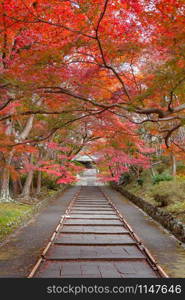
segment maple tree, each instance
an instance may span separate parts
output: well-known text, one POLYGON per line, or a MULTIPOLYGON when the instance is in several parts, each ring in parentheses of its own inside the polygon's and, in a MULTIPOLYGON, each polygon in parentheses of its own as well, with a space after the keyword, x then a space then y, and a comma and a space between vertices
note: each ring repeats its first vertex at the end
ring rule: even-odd
POLYGON ((72 159, 84 146, 92 144, 91 151, 95 151, 101 158, 97 163, 105 179, 118 181, 122 173, 128 171, 129 166, 150 167, 148 153, 152 151, 141 134, 142 128, 151 134, 161 136, 174 162, 174 157, 185 150, 183 138, 178 138, 184 125, 184 85, 185 75, 184 70, 185 60, 184 56, 185 22, 184 15, 185 5, 183 0, 96 0, 92 1, 82 0, 0 0, 0 87, 1 91, 0 108, 1 165, 2 175, 1 200, 10 202, 9 177, 13 175, 14 181, 19 175, 20 169, 29 174, 22 190, 22 196, 29 195, 34 173, 44 172, 58 176, 58 183, 67 183, 75 181, 75 175, 79 170, 72 159), (69 151, 62 151, 59 147, 67 147, 69 151), (49 142, 52 147, 48 148, 49 142))

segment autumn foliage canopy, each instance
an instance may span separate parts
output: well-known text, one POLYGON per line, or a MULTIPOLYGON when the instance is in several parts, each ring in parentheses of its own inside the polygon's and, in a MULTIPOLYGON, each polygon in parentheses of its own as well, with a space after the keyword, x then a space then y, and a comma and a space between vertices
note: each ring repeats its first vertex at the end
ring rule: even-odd
POLYGON ((12 176, 14 181, 22 173, 46 172, 56 176, 58 183, 70 183, 76 180, 75 175, 83 169, 72 160, 76 154, 83 150, 97 155, 97 161, 103 180, 112 180, 119 181, 120 176, 131 167, 140 168, 149 168, 151 163, 151 155, 155 150, 151 141, 160 140, 163 150, 182 157, 185 149, 184 133, 183 129, 185 122, 185 104, 184 100, 185 80, 185 6, 184 0, 40 0, 0 0, 0 143, 2 178, 2 189, 4 194, 7 187, 7 177, 12 176))

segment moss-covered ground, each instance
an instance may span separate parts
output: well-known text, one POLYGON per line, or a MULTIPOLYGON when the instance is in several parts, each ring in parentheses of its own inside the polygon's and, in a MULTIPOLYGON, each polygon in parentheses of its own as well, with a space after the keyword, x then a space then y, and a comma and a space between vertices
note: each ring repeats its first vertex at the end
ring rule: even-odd
POLYGON ((0 241, 1 241, 19 225, 32 213, 33 209, 33 205, 29 205, 13 203, 0 203, 0 241))

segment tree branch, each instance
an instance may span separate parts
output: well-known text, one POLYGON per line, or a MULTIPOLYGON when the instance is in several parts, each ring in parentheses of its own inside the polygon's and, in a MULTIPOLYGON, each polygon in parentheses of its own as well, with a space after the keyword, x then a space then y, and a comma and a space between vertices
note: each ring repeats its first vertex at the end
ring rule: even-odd
POLYGON ((168 149, 169 147, 169 139, 173 133, 175 131, 179 128, 180 128, 182 124, 180 123, 178 124, 171 129, 167 130, 160 131, 163 132, 167 131, 168 132, 166 136, 165 137, 165 144, 168 149))
POLYGON ((97 107, 106 108, 106 109, 110 108, 117 107, 121 108, 121 106, 117 104, 106 105, 102 104, 101 104, 90 99, 79 95, 77 95, 65 89, 58 87, 50 87, 45 86, 47 87, 39 87, 38 90, 43 89, 47 90, 44 92, 46 93, 50 93, 61 94, 65 94, 74 98, 81 100, 85 102, 91 103, 93 105, 97 107))
POLYGON ((2 110, 7 107, 9 103, 13 100, 15 100, 13 98, 9 98, 6 103, 1 106, 0 105, 0 110, 2 110))
POLYGON ((73 119, 68 121, 61 126, 59 127, 53 128, 49 134, 47 136, 40 138, 30 140, 26 140, 26 141, 14 144, 8 145, 8 147, 15 147, 21 145, 36 143, 39 143, 43 141, 48 139, 50 137, 58 130, 63 128, 72 123, 80 120, 91 116, 100 114, 107 110, 107 108, 104 109, 100 111, 89 114, 84 115, 79 117, 77 117, 73 119))

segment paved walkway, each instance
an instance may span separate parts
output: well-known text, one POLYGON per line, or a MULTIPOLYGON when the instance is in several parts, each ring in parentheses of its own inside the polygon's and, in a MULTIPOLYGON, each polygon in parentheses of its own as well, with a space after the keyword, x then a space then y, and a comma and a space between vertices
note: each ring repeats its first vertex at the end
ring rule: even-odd
POLYGON ((150 277, 155 278, 165 276, 156 267, 152 261, 151 261, 138 240, 134 236, 109 200, 105 196, 99 188, 94 186, 87 186, 81 188, 80 192, 75 199, 69 208, 65 218, 61 220, 61 223, 52 239, 52 243, 42 256, 42 260, 37 270, 33 274, 34 277, 45 278, 45 277, 64 278, 116 278, 133 278, 150 277))
MULTIPOLYGON (((2 247, 0 247, 0 277, 26 277, 30 271, 48 242, 61 217, 68 205, 72 197, 79 188, 80 187, 74 187, 62 193, 62 196, 52 202, 50 206, 44 209, 25 226, 12 235, 11 236, 11 240, 2 247)), ((185 249, 174 237, 161 227, 158 223, 154 221, 147 215, 118 192, 112 190, 108 187, 103 187, 103 189, 112 199, 124 217, 139 236, 143 242, 170 277, 185 278, 185 249)), ((87 225, 86 228, 90 232, 92 231, 92 227, 87 225)), ((66 243, 70 243, 70 238, 66 236, 66 243)), ((80 210, 86 209, 84 205, 80 210)), ((80 225, 79 225, 77 230, 81 230, 80 225)), ((96 209, 92 207, 92 211, 96 211, 96 209)), ((111 229, 115 231, 115 226, 111 229)), ((106 227, 105 230, 102 234, 106 233, 106 227)), ((75 242, 79 242, 81 237, 79 235, 79 241, 75 242)), ((101 214, 99 210, 97 214, 101 214)), ((106 214, 110 214, 108 210, 106 214)), ((114 243, 118 243, 116 239, 114 243)), ((107 269, 111 266, 107 265, 107 269)))
POLYGON ((57 199, 52 201, 50 205, 34 217, 31 220, 27 225, 18 230, 13 234, 9 237, 9 241, 4 246, 0 247, 0 278, 14 277, 26 277, 29 273, 36 262, 40 254, 46 246, 62 215, 65 211, 71 199, 80 187, 72 187, 61 194, 57 199))
POLYGON ((135 205, 118 192, 113 190, 109 187, 103 187, 103 189, 112 199, 123 216, 128 222, 133 229, 143 242, 155 258, 161 267, 165 270, 169 277, 180 278, 185 278, 185 244, 180 245, 180 243, 177 239, 145 213, 135 205))

